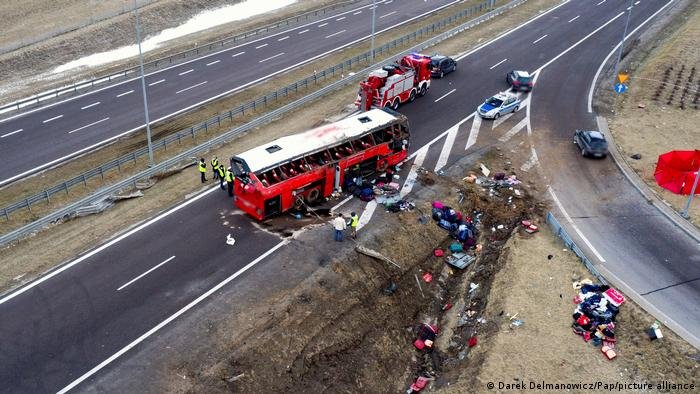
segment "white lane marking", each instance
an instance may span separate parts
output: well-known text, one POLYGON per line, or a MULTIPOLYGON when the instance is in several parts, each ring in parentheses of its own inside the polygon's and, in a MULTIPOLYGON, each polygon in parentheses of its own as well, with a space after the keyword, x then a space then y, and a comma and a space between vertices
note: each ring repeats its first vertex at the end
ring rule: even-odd
POLYGON ((501 142, 505 142, 507 141, 523 129, 527 127, 528 119, 527 117, 521 120, 518 124, 513 127, 503 136, 499 138, 500 143, 501 142))
POLYGON ((206 66, 210 66, 218 63, 222 60, 217 60, 206 64, 206 66))
POLYGON ((596 29, 559 54, 539 68, 532 73, 537 73, 539 72, 564 55, 576 47, 596 33, 601 30, 621 16, 624 15, 624 12, 621 12, 601 26, 596 29))
POLYGON ((400 197, 402 198, 410 193, 416 182, 417 178, 417 170, 421 167, 426 156, 429 148, 431 144, 426 144, 420 149, 415 152, 412 156, 415 156, 415 159, 409 172, 400 191, 400 197))
POLYGON ((453 126, 448 132, 439 157, 434 170, 436 172, 443 168, 447 163, 449 156, 459 130, 459 126, 453 126))
POLYGON ((287 36, 280 38, 277 40, 279 42, 289 39, 290 37, 288 34, 287 36))
POLYGON ((117 292, 124 288, 135 282, 141 278, 165 264, 174 259, 177 256, 171 256, 171 257, 165 260, 147 271, 128 282, 121 286, 121 287, 117 288, 117 292))
POLYGON ((260 49, 269 45, 269 43, 265 43, 261 45, 255 47, 255 49, 260 49))
POLYGON ((494 120, 492 123, 492 130, 496 129, 499 126, 504 122, 510 118, 515 113, 511 112, 494 120))
POLYGON ((4 138, 18 133, 23 131, 23 129, 19 129, 5 134, 1 136, 0 137, 0 138, 4 138))
POLYGON ((519 168, 523 171, 529 171, 533 166, 538 165, 539 167, 539 162, 538 157, 534 148, 535 147, 531 147, 531 155, 527 162, 526 162, 519 168))
MULTIPOLYGON (((227 52, 284 34, 313 25, 321 21, 330 20, 344 14, 348 14, 360 9, 366 8, 371 6, 365 5, 339 14, 333 15, 321 20, 312 22, 250 41, 245 43, 215 52, 174 65, 148 73, 146 76, 150 76, 178 67, 227 52)), ((140 76, 132 78, 75 96, 56 102, 21 113, 0 120, 1 123, 32 113, 48 108, 92 94, 140 79, 140 76)), ((399 23, 376 33, 377 34, 387 31, 401 25, 406 24, 430 14, 442 10, 464 0, 455 0, 427 12, 399 23)), ((370 37, 370 34, 357 40, 334 49, 317 57, 307 60, 299 64, 295 65, 295 67, 349 46, 366 39, 370 37)), ((165 118, 179 114, 182 111, 167 115, 163 118, 165 118)), ((207 102, 196 103, 193 107, 199 106, 207 102)), ((278 73, 261 78, 264 80, 278 73)), ((26 175, 26 173, 12 178, 13 179, 26 175)), ((228 94, 233 93, 230 91, 224 94, 228 94)), ((110 140, 102 142, 103 143, 110 142, 110 140)), ((30 172, 36 172, 36 168, 30 172)), ((0 184, 8 180, 2 180, 0 184)), ((571 0, 565 0, 566 3, 571 0)), ((192 109, 188 107, 186 110, 192 109)))
POLYGON ((72 267, 80 263, 106 249, 128 237, 144 229, 166 217, 186 207, 204 197, 219 190, 218 185, 210 187, 210 189, 167 211, 123 234, 89 252, 51 272, 31 282, 0 299, 0 305, 16 297, 72 267))
POLYGON ((58 115, 58 116, 42 121, 43 124, 44 122, 44 124, 52 121, 55 120, 62 118, 65 115, 58 115))
POLYGON ((132 93, 134 92, 134 90, 131 90, 127 91, 117 95, 116 97, 118 98, 132 93))
POLYGON ((246 53, 247 52, 244 51, 237 53, 231 56, 234 58, 237 57, 246 53))
POLYGON ((380 16, 379 19, 381 19, 397 13, 397 11, 392 11, 394 12, 391 12, 387 14, 380 16))
POLYGON ((84 129, 89 127, 106 121, 110 119, 111 118, 107 117, 105 118, 100 120, 89 124, 73 130, 68 132, 68 134, 72 134, 73 133, 84 129))
MULTIPOLYGON (((172 117, 235 92, 242 90, 247 87, 323 57, 356 44, 371 37, 370 33, 355 40, 299 62, 254 80, 248 82, 168 114, 152 121, 152 124, 172 117)), ((101 141, 72 153, 56 159, 22 173, 0 180, 0 186, 45 168, 49 167, 120 138, 141 129, 146 124, 142 124, 129 130, 101 141)), ((0 124, 9 120, 72 100, 128 82, 134 81, 139 78, 133 78, 118 84, 109 86, 58 102, 4 119, 0 119, 0 124)), ((432 10, 397 23, 384 29, 378 31, 374 34, 379 34, 419 19, 437 11, 444 9, 464 0, 455 0, 432 10)), ((176 65, 181 66, 185 64, 232 50, 239 47, 226 49, 176 65)), ((242 45, 249 45, 255 42, 278 35, 274 34, 242 45)), ((153 73, 168 70, 177 66, 172 66, 153 73)), ((552 10, 541 14, 533 20, 546 14, 552 10)), ((571 1, 565 0, 558 7, 571 1)), ((233 57, 245 53, 245 51, 231 56, 233 57)), ((304 27, 300 26, 288 31, 304 27)), ((473 52, 481 48, 481 47, 471 51, 473 52)))
POLYGON ((349 196, 331 208, 331 213, 332 213, 338 209, 340 207, 348 202, 354 198, 354 197, 355 196, 351 195, 349 196))
POLYGON ((283 240, 232 275, 225 279, 172 315, 157 325, 99 364, 59 391, 58 394, 64 394, 72 389, 140 343, 201 302, 219 290, 224 286, 251 268, 281 247, 287 244, 288 240, 283 240))
POLYGON ((637 5, 641 2, 639 1, 637 1, 633 4, 636 5, 637 5))
POLYGON ((451 91, 447 93, 435 100, 434 101, 434 102, 438 102, 448 96, 456 91, 456 89, 452 89, 451 91))
POLYGON ((535 44, 548 36, 546 33, 545 35, 544 35, 541 37, 532 42, 534 44, 535 44))
POLYGON ((178 74, 180 76, 185 75, 194 71, 194 69, 189 69, 189 70, 182 72, 178 74))
MULTIPOLYGON (((440 134, 423 146, 424 147, 430 146, 439 140, 443 137, 449 132, 451 128, 450 128, 440 134)), ((458 122, 456 125, 459 126, 466 122, 476 115, 476 112, 473 112, 465 118, 458 122)), ((414 158, 419 153, 420 149, 413 153, 408 156, 406 160, 410 160, 414 158)))
POLYGON ((476 143, 476 142, 481 124, 482 120, 481 116, 474 116, 474 118, 468 139, 465 149, 466 150, 467 150, 476 143))
POLYGON ((581 15, 577 15, 577 16, 569 20, 568 23, 570 23, 579 18, 580 16, 581 15))
POLYGON ((162 79, 155 82, 147 84, 149 85, 147 86, 154 86, 159 84, 165 81, 165 79, 162 79))
POLYGON ((387 0, 389 1, 385 1, 384 4, 387 5, 393 2, 393 0, 387 0))
POLYGON ((631 10, 633 6, 631 6, 629 7, 626 8, 627 11, 631 10))
POLYGON ((372 199, 374 200, 369 201, 365 207, 358 221, 357 228, 358 231, 363 228, 367 224, 368 224, 372 217, 375 210, 376 210, 378 203, 377 205, 376 199, 372 199))
MULTIPOLYGON (((523 104, 527 107, 526 111, 527 127, 527 132, 528 136, 532 136, 531 117, 531 105, 529 105, 531 102, 533 95, 532 91, 528 96, 526 100, 526 104, 523 104)), ((536 84, 540 74, 539 72, 535 74, 534 75, 533 81, 533 85, 536 84)))
POLYGON ((87 109, 95 106, 100 104, 100 102, 95 102, 93 103, 83 107, 81 107, 81 110, 87 109))
POLYGON ((600 1, 600 2, 596 4, 596 6, 600 5, 606 2, 606 0, 604 0, 600 1))
POLYGON ((323 27, 328 25, 327 21, 326 23, 319 24, 317 27, 323 27))
POLYGON ((340 21, 346 19, 346 18, 344 15, 343 17, 337 18, 336 21, 340 21))
POLYGON ((297 34, 301 35, 299 34, 303 34, 309 32, 309 29, 304 29, 306 30, 303 30, 297 33, 297 34))
POLYGON ((192 89, 198 87, 207 83, 209 81, 205 81, 188 87, 180 90, 175 92, 178 94, 192 89))
POLYGON ((507 61, 507 58, 506 58, 490 67, 490 71, 491 70, 503 63, 507 61))
POLYGON ((347 31, 345 29, 340 31, 339 31, 335 33, 329 35, 325 37, 327 39, 332 37, 343 33, 347 31))
POLYGON ((575 224, 567 212, 554 192, 551 186, 548 186, 548 190, 553 199, 565 217, 568 223, 569 223, 579 236, 595 255, 601 263, 605 263, 605 260, 598 252, 584 235, 575 224))
MULTIPOLYGON (((592 103, 593 95, 597 80, 601 73, 604 66, 608 61, 608 60, 618 49, 621 44, 622 43, 618 43, 610 52, 602 62, 599 67, 592 81, 589 89, 588 100, 588 112, 591 113, 593 112, 592 107, 592 103)), ((641 28, 653 18, 676 0, 671 0, 649 17, 637 27, 628 34, 625 38, 625 40, 635 33, 635 32, 641 28)))
POLYGON ((260 60, 259 63, 263 63, 264 62, 275 58, 281 56, 285 54, 286 53, 282 52, 280 53, 279 53, 270 57, 260 60))
POLYGON ((503 38, 537 20, 554 11, 570 2, 570 0, 564 0, 558 5, 517 26, 516 27, 501 34, 495 38, 467 52, 456 57, 455 60, 459 61, 465 58, 503 38))
POLYGON ((362 13, 362 11, 358 11, 352 14, 353 15, 357 15, 362 13))

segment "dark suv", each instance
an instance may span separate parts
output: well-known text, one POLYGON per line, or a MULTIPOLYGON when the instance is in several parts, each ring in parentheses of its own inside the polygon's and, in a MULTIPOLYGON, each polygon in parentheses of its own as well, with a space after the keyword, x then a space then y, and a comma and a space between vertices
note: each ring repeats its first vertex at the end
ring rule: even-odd
POLYGON ((507 83, 511 86, 512 90, 517 91, 531 91, 533 86, 532 77, 527 71, 519 71, 515 70, 508 73, 506 77, 507 83))
POLYGON ((457 64, 455 60, 449 57, 440 55, 431 56, 431 77, 437 77, 442 78, 446 74, 455 71, 457 64))

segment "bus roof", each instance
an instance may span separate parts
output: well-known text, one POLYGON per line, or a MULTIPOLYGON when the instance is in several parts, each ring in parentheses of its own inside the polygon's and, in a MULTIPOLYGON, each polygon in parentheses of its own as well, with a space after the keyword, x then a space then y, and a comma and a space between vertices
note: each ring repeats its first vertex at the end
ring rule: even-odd
POLYGON ((392 123, 400 118, 380 109, 375 109, 343 119, 337 122, 322 126, 305 132, 279 138, 268 143, 239 154, 236 157, 245 161, 251 172, 255 173, 296 158, 322 149, 328 146, 332 146, 349 138, 356 137, 381 126, 392 123))

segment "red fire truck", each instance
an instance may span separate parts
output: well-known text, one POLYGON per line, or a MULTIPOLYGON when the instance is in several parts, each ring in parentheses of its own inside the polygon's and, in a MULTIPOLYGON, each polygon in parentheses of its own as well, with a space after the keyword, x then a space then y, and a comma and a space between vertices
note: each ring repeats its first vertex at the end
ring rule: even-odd
POLYGON ((294 208, 299 208, 306 204, 311 205, 330 195, 342 185, 346 176, 385 171, 388 167, 402 162, 408 155, 409 131, 407 117, 390 110, 374 109, 306 132, 280 138, 262 146, 257 147, 231 158, 231 167, 235 177, 234 186, 236 206, 258 220, 262 220, 294 208))
POLYGON ((431 57, 419 54, 413 54, 402 57, 397 63, 385 66, 381 69, 370 72, 367 80, 360 83, 360 91, 355 104, 362 110, 367 111, 373 106, 379 108, 389 108, 396 110, 400 104, 408 101, 412 102, 416 97, 425 95, 430 86, 431 70, 431 57))

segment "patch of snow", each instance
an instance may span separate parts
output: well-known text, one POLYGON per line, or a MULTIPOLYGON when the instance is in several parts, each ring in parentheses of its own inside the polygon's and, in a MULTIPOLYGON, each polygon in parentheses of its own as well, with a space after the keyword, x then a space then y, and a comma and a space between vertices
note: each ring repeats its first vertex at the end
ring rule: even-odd
MULTIPOLYGON (((143 40, 141 49, 144 53, 159 47, 165 42, 227 23, 246 19, 254 16, 266 13, 288 6, 297 2, 298 0, 247 0, 236 4, 202 12, 196 15, 180 26, 164 30, 155 36, 143 40)), ((132 57, 138 55, 138 45, 135 44, 100 53, 87 56, 56 67, 52 72, 57 73, 80 67, 92 67, 132 57)))

